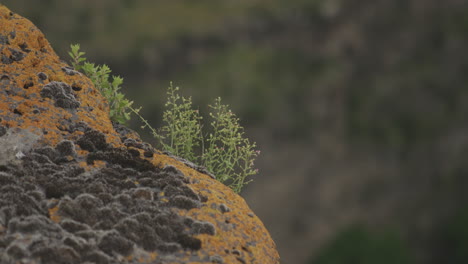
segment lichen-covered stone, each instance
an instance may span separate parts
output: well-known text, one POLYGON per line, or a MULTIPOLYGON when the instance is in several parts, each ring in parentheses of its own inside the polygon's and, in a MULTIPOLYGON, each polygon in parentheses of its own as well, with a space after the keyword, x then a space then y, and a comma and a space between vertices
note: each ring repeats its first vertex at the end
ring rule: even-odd
POLYGON ((272 240, 262 223, 251 211, 242 198, 192 164, 176 158, 162 154, 140 139, 136 133, 125 127, 111 122, 108 116, 108 105, 89 79, 60 60, 41 32, 30 22, 0 4, 0 263, 237 263, 279 264, 279 257, 272 240))

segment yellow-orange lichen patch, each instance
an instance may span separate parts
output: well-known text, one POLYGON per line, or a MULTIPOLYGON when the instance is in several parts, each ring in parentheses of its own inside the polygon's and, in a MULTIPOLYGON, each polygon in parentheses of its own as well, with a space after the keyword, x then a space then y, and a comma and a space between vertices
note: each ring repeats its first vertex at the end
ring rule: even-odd
POLYGON ((86 170, 84 171, 89 171, 101 168, 105 168, 106 166, 106 162, 101 160, 96 160, 91 164, 90 164, 85 161, 83 161, 79 162, 80 167, 84 168, 86 170))
POLYGON ((58 208, 58 206, 54 206, 56 207, 51 208, 47 211, 49 211, 49 218, 53 221, 57 223, 59 223, 61 218, 60 217, 58 213, 59 206, 58 208))
POLYGON ((133 261, 137 261, 137 263, 154 263, 159 254, 155 252, 144 252, 138 251, 140 252, 137 252, 125 257, 125 260, 131 263, 133 263, 133 261))
POLYGON ((16 73, 15 76, 8 75, 8 82, 13 87, 6 87, 13 89, 8 95, 4 94, 0 95, 0 110, 5 110, 4 113, 9 113, 12 101, 26 100, 28 103, 22 106, 23 114, 28 114, 33 107, 42 108, 40 114, 34 116, 33 120, 27 120, 28 115, 19 122, 15 122, 14 112, 8 117, 4 117, 4 124, 24 128, 33 125, 48 129, 48 133, 43 135, 43 141, 52 144, 58 143, 63 137, 58 129, 53 129, 62 119, 66 119, 73 115, 76 119, 84 121, 92 128, 106 133, 110 143, 115 144, 119 141, 117 133, 113 129, 112 125, 108 117, 108 107, 102 96, 96 92, 90 80, 81 74, 67 75, 63 69, 67 65, 59 60, 52 48, 39 29, 26 19, 12 13, 6 7, 0 6, 0 35, 8 37, 8 48, 3 48, 2 55, 9 59, 0 68, 0 73, 16 73), (72 85, 80 82, 82 90, 74 92, 81 105, 94 109, 92 115, 87 111, 75 110, 67 110, 54 107, 54 101, 49 99, 45 100, 41 97, 40 92, 43 87, 53 81, 60 81, 72 85), (42 80, 38 77, 38 73, 44 73, 48 79, 42 80), (31 107, 31 109, 26 108, 25 106, 31 107))
POLYGON ((226 249, 232 250, 234 248, 241 252, 246 263, 279 263, 279 256, 276 250, 276 246, 258 217, 254 215, 252 211, 244 200, 225 185, 213 179, 207 175, 200 173, 169 157, 164 155, 155 155, 153 159, 153 164, 169 164, 174 166, 181 170, 184 175, 191 175, 192 178, 198 180, 190 186, 198 192, 208 197, 208 204, 225 204, 231 211, 223 213, 208 206, 203 207, 199 209, 185 210, 177 210, 180 215, 189 216, 197 220, 209 222, 215 224, 217 232, 215 236, 201 234, 196 236, 201 240, 203 245, 211 253, 203 252, 206 254, 214 254, 219 255, 224 258, 225 263, 237 263, 238 261, 234 255, 225 252, 226 249), (225 225, 236 226, 235 230, 223 230, 225 225))
MULTIPOLYGON (((83 122, 90 128, 105 134, 106 142, 117 148, 126 148, 113 126, 108 114, 109 110, 107 103, 88 78, 79 73, 71 74, 66 71, 67 64, 60 60, 40 30, 25 18, 15 14, 0 4, 0 36, 8 39, 8 43, 1 44, 3 48, 0 52, 5 63, 0 63, 0 124, 7 127, 33 130, 40 134, 40 143, 54 147, 64 139, 75 140, 83 136, 83 131, 71 129, 69 124, 83 122), (75 108, 58 107, 55 99, 42 95, 41 91, 55 80, 76 88, 71 92, 80 106, 75 108)), ((279 263, 279 257, 273 241, 259 218, 254 215, 246 202, 229 188, 212 178, 191 168, 167 155, 154 154, 152 158, 146 158, 158 167, 173 165, 186 176, 192 179, 190 186, 195 192, 207 198, 202 207, 188 210, 172 209, 180 215, 188 216, 194 219, 211 223, 216 231, 214 235, 200 234, 195 236, 202 241, 202 247, 198 252, 183 251, 177 252, 178 259, 172 263, 206 263, 206 261, 193 261, 193 256, 205 259, 210 256, 218 255, 223 258, 224 263, 239 263, 237 257, 241 256, 244 263, 273 264, 279 263), (221 204, 230 210, 224 212, 218 209, 221 204), (231 250, 236 250, 236 254, 231 254, 231 250)), ((84 161, 89 152, 77 147, 76 152, 80 159, 79 166, 88 171, 107 166, 104 161, 96 160, 91 165, 84 161)), ((155 252, 138 252, 128 257, 141 263, 150 263, 158 257, 155 252)), ((49 209, 49 217, 55 222, 61 221, 57 206, 49 209)), ((127 137, 139 140, 138 134, 129 133, 127 137)), ((160 200, 166 199, 161 192, 160 200)), ((141 157, 143 152, 139 150, 141 157)))

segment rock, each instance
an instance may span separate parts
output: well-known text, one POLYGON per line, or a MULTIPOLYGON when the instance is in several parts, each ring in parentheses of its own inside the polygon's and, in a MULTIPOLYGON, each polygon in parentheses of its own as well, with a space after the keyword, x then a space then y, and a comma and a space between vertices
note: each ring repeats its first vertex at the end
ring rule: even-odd
POLYGON ((44 36, 30 21, 14 13, 0 3, 0 212, 0 263, 247 263, 272 264, 279 263, 279 257, 273 241, 262 223, 251 211, 244 200, 227 187, 189 164, 155 150, 130 129, 111 123, 108 114, 108 104, 95 88, 90 80, 61 61, 44 36))

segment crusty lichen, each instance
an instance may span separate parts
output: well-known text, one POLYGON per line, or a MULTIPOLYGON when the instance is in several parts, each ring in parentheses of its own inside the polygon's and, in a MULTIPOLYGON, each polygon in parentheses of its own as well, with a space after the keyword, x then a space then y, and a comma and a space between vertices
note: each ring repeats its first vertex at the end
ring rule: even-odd
MULTIPOLYGON (((153 263, 158 260, 167 263, 257 263, 262 264, 279 263, 279 257, 273 241, 262 223, 252 212, 244 200, 229 188, 205 174, 201 173, 173 158, 160 153, 141 141, 137 134, 113 125, 109 118, 107 104, 88 78, 78 73, 73 74, 63 69, 68 66, 59 59, 42 33, 28 20, 12 12, 0 4, 0 125, 8 130, 30 131, 37 137, 30 151, 25 150, 27 170, 17 166, 10 166, 8 161, 0 174, 1 188, 0 195, 6 195, 0 210, 18 210, 3 212, 11 221, 0 218, 0 241, 6 234, 5 230, 19 232, 14 241, 27 243, 32 238, 38 239, 37 247, 42 247, 35 256, 17 244, 9 244, 8 248, 0 248, 1 255, 12 254, 13 258, 31 257, 36 260, 44 258, 44 263, 58 256, 64 261, 75 261, 82 257, 74 246, 85 245, 86 238, 96 236, 96 248, 85 257, 89 260, 104 263, 113 261, 135 263, 153 263), (141 203, 153 202, 163 211, 167 209, 188 232, 173 241, 157 245, 148 237, 143 230, 133 230, 135 221, 143 223, 150 217, 157 217, 157 212, 131 215, 126 219, 111 208, 108 215, 98 215, 101 207, 87 210, 87 206, 111 203, 115 198, 122 210, 133 210, 130 206, 138 206, 137 200, 141 203), (44 230, 48 230, 60 238, 61 230, 79 233, 81 238, 68 236, 47 245, 44 230), (70 88, 56 98, 43 88, 61 82, 70 88), (110 186, 97 183, 106 179, 113 182, 112 186, 123 193, 114 195, 108 194, 110 186), (160 173, 178 180, 165 179, 158 182, 154 173, 160 173), (101 231, 87 229, 94 223, 101 231), (110 247, 108 241, 115 242, 116 251, 110 247), (57 99, 66 99, 67 103, 57 103, 57 99), (115 223, 105 217, 117 217, 115 223), (15 214, 23 214, 24 218, 15 218, 15 214), (32 177, 28 174, 38 173, 39 177, 32 177), (130 250, 129 243, 138 246, 130 250), (131 236, 135 231, 142 236, 131 236), (30 230, 29 236, 25 235, 26 230, 30 230)), ((147 223, 153 228, 172 220, 161 217, 160 224, 147 223)), ((164 227, 159 232, 164 235, 164 227)))

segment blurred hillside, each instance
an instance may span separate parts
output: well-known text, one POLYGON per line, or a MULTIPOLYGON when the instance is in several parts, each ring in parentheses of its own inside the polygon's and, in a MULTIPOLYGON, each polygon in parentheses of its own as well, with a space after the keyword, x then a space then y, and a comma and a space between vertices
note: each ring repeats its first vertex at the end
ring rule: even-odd
POLYGON ((259 0, 215 1, 83 0, 57 1, 3 0, 5 5, 31 20, 42 29, 63 59, 71 43, 80 43, 90 59, 98 63, 105 63, 125 79, 125 93, 143 108, 142 114, 157 126, 161 118, 166 87, 173 81, 202 108, 219 95, 240 115, 249 135, 259 143, 262 153, 258 163, 260 174, 246 189, 243 195, 271 232, 277 244, 284 263, 468 263, 468 194, 468 54, 468 0, 311 0, 269 1, 259 0))

